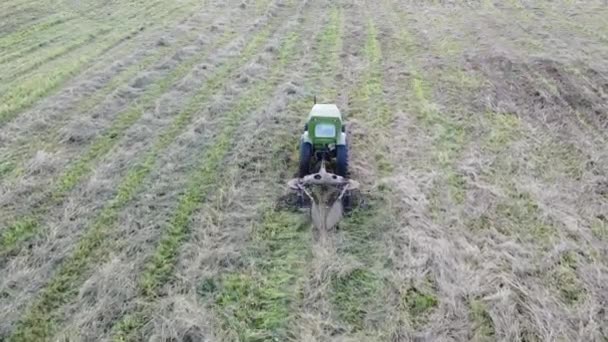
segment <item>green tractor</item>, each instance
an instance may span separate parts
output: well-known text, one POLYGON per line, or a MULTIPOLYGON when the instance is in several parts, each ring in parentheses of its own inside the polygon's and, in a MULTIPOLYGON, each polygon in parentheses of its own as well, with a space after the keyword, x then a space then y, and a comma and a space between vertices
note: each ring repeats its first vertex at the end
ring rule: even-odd
POLYGON ((315 227, 325 231, 336 226, 341 218, 344 210, 350 210, 350 193, 359 188, 359 183, 348 178, 348 152, 345 125, 341 113, 335 104, 315 104, 309 115, 300 139, 300 155, 298 177, 289 181, 288 185, 290 189, 297 191, 297 204, 299 208, 308 207, 306 201, 310 203, 310 214, 315 227), (333 165, 333 173, 326 170, 326 165, 333 165))
POLYGON ((298 176, 302 178, 319 169, 321 163, 330 163, 335 160, 334 173, 339 176, 346 177, 348 172, 348 148, 346 142, 346 134, 345 125, 338 107, 334 104, 315 104, 312 109, 309 115, 300 139, 300 151, 299 172, 298 176))

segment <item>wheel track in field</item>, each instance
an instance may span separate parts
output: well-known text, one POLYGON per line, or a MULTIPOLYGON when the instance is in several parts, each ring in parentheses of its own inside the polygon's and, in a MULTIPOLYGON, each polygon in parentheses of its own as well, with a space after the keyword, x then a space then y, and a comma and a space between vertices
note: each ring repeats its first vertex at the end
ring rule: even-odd
MULTIPOLYGON (((58 289, 59 284, 72 285, 81 277, 82 268, 87 266, 87 260, 91 261, 98 256, 99 248, 103 249, 103 237, 106 233, 105 227, 113 224, 119 209, 130 200, 152 166, 158 154, 179 132, 198 108, 196 104, 200 101, 194 101, 188 108, 159 140, 156 146, 156 150, 151 151, 144 159, 143 165, 134 169, 127 175, 116 196, 106 207, 95 222, 92 228, 78 246, 76 254, 69 258, 41 296, 40 301, 32 307, 13 336, 17 339, 28 336, 46 335, 49 331, 44 327, 39 327, 38 324, 30 325, 26 322, 40 322, 41 317, 47 317, 42 321, 46 322, 59 303, 72 296, 61 291, 65 288, 58 289)), ((253 41, 256 45, 261 44, 269 32, 264 29, 258 39, 253 41)), ((197 96, 199 100, 208 96, 202 93, 197 96)), ((215 87, 221 87, 222 83, 216 82, 215 87)))
MULTIPOLYGON (((153 24, 141 26, 136 29, 126 30, 128 33, 114 31, 103 40, 103 44, 97 44, 93 47, 85 46, 72 52, 76 55, 77 51, 79 56, 68 65, 57 66, 52 63, 46 64, 43 72, 34 75, 8 90, 0 100, 0 128, 4 127, 10 121, 44 97, 57 90, 66 82, 82 72, 95 63, 95 59, 111 51, 116 47, 138 35, 143 31, 152 27, 158 27, 158 21, 171 21, 177 16, 184 15, 190 7, 175 7, 169 11, 156 13, 153 24)), ((59 59, 53 62, 60 62, 59 59)))
MULTIPOLYGON (((196 37, 189 33, 178 41, 162 46, 156 46, 145 48, 143 53, 137 51, 126 56, 121 69, 115 72, 112 67, 103 69, 98 73, 84 79, 103 79, 98 88, 91 90, 91 94, 75 94, 70 92, 65 108, 58 107, 54 103, 53 108, 41 109, 41 113, 37 113, 34 119, 25 117, 21 118, 5 129, 4 147, 0 148, 1 161, 0 166, 0 179, 6 183, 17 178, 25 172, 26 162, 33 157, 37 150, 47 153, 55 153, 61 146, 62 137, 61 128, 66 127, 76 114, 92 112, 108 100, 108 96, 118 97, 120 89, 125 89, 127 85, 132 83, 136 75, 169 56, 176 55, 184 45, 193 41, 196 37), (25 137, 24 131, 30 131, 35 130, 36 134, 25 137), (36 125, 34 120, 44 120, 36 125), (148 51, 154 51, 147 57, 148 51), (44 116, 52 117, 45 120, 44 116), (72 98, 75 103, 71 103, 72 98)), ((131 103, 137 99, 137 93, 130 99, 131 103)), ((165 39, 168 35, 164 34, 161 39, 165 39)), ((76 88, 83 87, 77 83, 76 88)), ((193 20, 189 17, 186 22, 193 20)), ((175 35, 169 32, 168 36, 175 35)), ((140 43, 145 46, 145 41, 140 43)), ((153 41, 151 45, 157 45, 153 41)), ((190 24, 180 24, 181 26, 190 24)))

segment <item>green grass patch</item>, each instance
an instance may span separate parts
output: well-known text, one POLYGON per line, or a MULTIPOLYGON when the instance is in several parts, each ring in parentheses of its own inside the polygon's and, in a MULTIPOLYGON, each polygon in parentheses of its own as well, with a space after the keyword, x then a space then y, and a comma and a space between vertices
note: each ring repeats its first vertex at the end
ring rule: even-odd
POLYGON ((565 303, 569 305, 574 305, 581 301, 585 297, 586 293, 576 272, 577 268, 577 255, 573 252, 568 252, 563 254, 555 268, 550 273, 550 278, 549 280, 558 291, 560 296, 565 303))
POLYGON ((422 79, 421 75, 415 73, 412 75, 411 86, 412 100, 411 105, 416 113, 416 118, 431 137, 432 148, 429 152, 429 160, 426 165, 420 165, 426 167, 438 168, 441 172, 441 176, 431 190, 429 198, 431 205, 431 214, 435 220, 441 221, 443 216, 443 209, 451 203, 463 204, 466 194, 466 182, 462 175, 454 168, 454 164, 460 156, 470 139, 469 129, 464 121, 460 120, 448 113, 442 113, 438 110, 436 105, 429 100, 431 91, 430 85, 422 79))
POLYGON ((424 323, 433 309, 437 307, 439 302, 436 296, 432 294, 416 288, 412 287, 407 290, 403 299, 404 304, 408 311, 410 318, 414 325, 418 326, 424 323))
POLYGON ((608 222, 604 216, 600 216, 593 219, 591 223, 591 231, 593 236, 598 239, 603 240, 608 240, 608 222))
POLYGON ((11 63, 6 64, 5 72, 0 73, 0 79, 3 80, 3 88, 7 88, 14 84, 17 79, 21 76, 26 76, 37 68, 49 62, 76 50, 77 49, 88 44, 93 44, 101 37, 111 32, 112 28, 102 28, 93 32, 75 37, 72 38, 63 45, 61 45, 38 52, 32 57, 28 57, 27 61, 17 60, 11 63))
POLYGON ((0 235, 0 255, 5 254, 9 251, 13 250, 16 245, 20 242, 29 238, 34 234, 37 228, 38 224, 37 220, 32 218, 28 218, 21 221, 16 224, 11 226, 7 229, 3 230, 0 235))
POLYGON ((378 36, 378 32, 374 22, 370 20, 367 25, 366 39, 363 51, 367 65, 361 76, 360 80, 353 91, 351 107, 349 111, 349 115, 360 118, 365 121, 364 125, 367 133, 360 141, 352 142, 355 148, 360 147, 373 155, 374 160, 373 164, 381 175, 389 175, 393 170, 393 165, 387 157, 390 153, 389 148, 391 133, 390 125, 393 119, 393 112, 386 103, 384 91, 384 74, 382 62, 382 51, 378 36), (370 151, 369 146, 375 146, 370 151))
MULTIPOLYGON (((145 178, 155 166, 157 157, 171 143, 214 92, 220 89, 232 70, 244 63, 260 48, 269 35, 268 29, 257 33, 240 56, 232 63, 227 64, 216 72, 166 130, 161 135, 152 148, 142 159, 140 163, 129 171, 118 187, 117 194, 103 209, 85 236, 78 244, 74 253, 64 263, 41 294, 39 299, 29 310, 25 316, 19 323, 10 340, 15 341, 28 341, 48 338, 57 329, 58 315, 56 310, 75 296, 87 270, 109 252, 111 248, 107 239, 116 223, 119 213, 141 187, 145 178)), ((164 281, 171 270, 177 248, 187 231, 188 218, 202 198, 204 186, 209 187, 213 185, 213 174, 230 142, 231 137, 240 119, 247 111, 252 110, 251 106, 264 99, 262 92, 270 85, 263 87, 259 86, 248 96, 241 100, 238 106, 227 116, 225 128, 212 148, 205 155, 205 162, 190 181, 187 192, 181 199, 166 236, 161 241, 143 276, 141 288, 143 292, 151 295, 161 285, 152 281, 164 281)), ((130 320, 131 315, 124 320, 130 320)))
POLYGON ((499 153, 505 150, 513 142, 522 138, 522 131, 521 122, 518 116, 510 114, 504 114, 491 112, 487 112, 483 120, 484 126, 487 130, 484 134, 482 140, 482 148, 489 150, 488 152, 499 153))
POLYGON ((284 341, 290 338, 287 324, 293 317, 291 308, 298 299, 297 283, 304 271, 309 256, 310 232, 308 221, 298 213, 268 210, 265 214, 261 225, 254 230, 254 239, 255 247, 250 250, 249 266, 238 272, 221 277, 219 289, 214 295, 214 304, 222 319, 223 330, 228 331, 239 341, 284 341))
MULTIPOLYGON (((63 28, 56 28, 40 32, 33 36, 27 38, 1 52, 0 53, 0 64, 7 64, 21 58, 26 58, 35 51, 49 47, 58 42, 60 42, 74 32, 72 27, 71 29, 69 25, 63 25, 63 28)), ((29 14, 27 18, 23 19, 25 21, 30 21, 29 14)))
MULTIPOLYGON (((250 113, 259 108, 270 95, 284 69, 293 58, 293 54, 298 38, 297 34, 292 34, 284 41, 279 53, 278 62, 274 65, 268 80, 254 85, 226 116, 222 131, 216 138, 213 145, 201 156, 199 166, 188 182, 185 194, 180 198, 177 208, 153 255, 146 264, 145 269, 138 281, 140 295, 152 301, 159 296, 161 287, 169 281, 173 272, 179 248, 188 236, 190 219, 192 215, 205 199, 208 191, 215 187, 222 161, 232 146, 236 138, 235 133, 243 119, 250 113)), ((149 313, 144 308, 139 308, 125 316, 114 328, 114 340, 119 341, 131 340, 136 338, 139 329, 145 322, 149 313)))
POLYGON ((67 24, 76 18, 76 16, 65 13, 60 14, 55 16, 52 16, 39 23, 27 27, 26 29, 9 34, 0 38, 0 49, 7 51, 14 45, 20 42, 30 36, 35 36, 40 32, 48 30, 62 24, 67 24))
POLYGON ((391 216, 389 212, 382 207, 387 204, 379 198, 390 191, 389 189, 379 190, 381 192, 375 197, 367 196, 366 208, 356 208, 340 222, 339 227, 340 233, 344 235, 345 241, 344 245, 337 246, 340 253, 351 255, 356 257, 360 260, 367 260, 366 265, 372 267, 378 260, 377 258, 378 254, 377 246, 374 242, 379 240, 382 235, 391 225, 391 216))
POLYGON ((572 143, 548 139, 543 141, 538 150, 534 154, 533 162, 535 171, 538 176, 548 181, 555 181, 561 176, 565 175, 569 178, 576 180, 581 180, 583 175, 587 159, 584 153, 572 143))
POLYGON ((330 17, 328 22, 316 40, 319 47, 318 53, 315 54, 315 62, 310 72, 313 76, 313 83, 315 83, 315 88, 321 89, 320 85, 325 85, 323 92, 319 92, 319 98, 317 99, 319 103, 328 102, 334 102, 339 90, 335 84, 327 85, 328 77, 333 76, 337 67, 340 63, 339 53, 342 48, 342 42, 344 18, 342 13, 337 7, 333 7, 330 13, 330 17))
POLYGON ((549 218, 543 218, 543 214, 536 201, 527 193, 514 190, 505 198, 499 201, 495 206, 480 217, 471 221, 469 227, 473 229, 486 229, 492 227, 502 234, 515 237, 520 240, 540 245, 545 247, 549 247, 553 238, 557 235, 556 228, 552 223, 549 218))
POLYGON ((376 308, 379 303, 378 298, 381 295, 382 287, 381 281, 376 274, 365 268, 357 268, 343 275, 338 274, 333 277, 331 284, 331 300, 339 319, 349 324, 351 328, 352 333, 366 329, 366 323, 368 314, 376 308))
POLYGON ((483 301, 474 299, 469 302, 470 312, 470 319, 473 324, 473 341, 485 342, 494 341, 496 333, 494 323, 488 311, 487 307, 483 301))

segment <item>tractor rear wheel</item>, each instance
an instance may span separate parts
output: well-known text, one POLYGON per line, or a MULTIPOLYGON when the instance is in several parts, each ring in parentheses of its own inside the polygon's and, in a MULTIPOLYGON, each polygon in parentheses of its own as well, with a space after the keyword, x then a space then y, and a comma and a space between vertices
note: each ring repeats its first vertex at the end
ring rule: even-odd
POLYGON ((348 168, 348 149, 346 145, 339 145, 337 146, 336 147, 336 174, 340 176, 345 177, 347 176, 348 168))
POLYGON ((301 142, 300 147, 299 173, 299 178, 303 178, 305 176, 309 174, 310 168, 310 164, 312 156, 312 145, 307 142, 301 142))

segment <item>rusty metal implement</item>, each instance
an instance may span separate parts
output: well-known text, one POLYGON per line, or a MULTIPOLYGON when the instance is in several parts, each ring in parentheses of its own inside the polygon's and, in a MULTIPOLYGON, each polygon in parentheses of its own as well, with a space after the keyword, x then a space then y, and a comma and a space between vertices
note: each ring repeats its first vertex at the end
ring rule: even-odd
POLYGON ((306 195, 311 201, 311 206, 310 213, 313 224, 318 230, 329 230, 334 228, 342 218, 344 210, 342 201, 344 197, 350 191, 359 188, 359 183, 355 181, 326 171, 325 164, 326 163, 322 162, 319 172, 300 178, 293 179, 288 182, 290 189, 297 191, 306 195))

